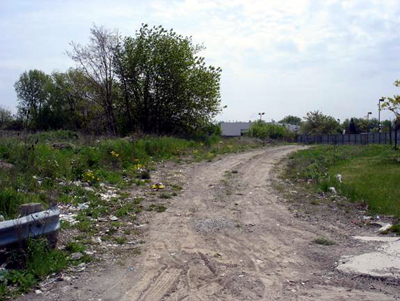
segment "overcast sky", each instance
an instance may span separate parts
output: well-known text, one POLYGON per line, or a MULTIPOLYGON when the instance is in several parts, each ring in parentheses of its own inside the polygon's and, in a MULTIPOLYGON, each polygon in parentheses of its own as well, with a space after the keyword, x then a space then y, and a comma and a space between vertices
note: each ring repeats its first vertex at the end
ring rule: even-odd
MULTIPOLYGON (((258 112, 264 112, 267 120, 278 120, 289 114, 304 117, 308 111, 319 110, 336 118, 364 117, 370 110, 376 118, 378 114, 377 102, 380 97, 400 94, 400 88, 393 87, 393 82, 400 77, 400 0, 216 0, 212 1, 190 0, 156 0, 152 1, 136 0, 0 0, 0 105, 15 111, 17 100, 13 85, 24 71, 37 68, 49 73, 55 70, 64 71, 75 65, 65 54, 71 41, 86 44, 92 24, 103 25, 110 29, 118 29, 122 35, 133 36, 143 23, 163 26, 185 36, 192 36, 195 43, 203 43, 206 48, 202 53, 208 64, 222 68, 221 88, 222 104, 228 106, 217 119, 224 121, 247 121, 258 117, 258 112)), ((392 113, 383 111, 382 118, 393 118, 392 113)))

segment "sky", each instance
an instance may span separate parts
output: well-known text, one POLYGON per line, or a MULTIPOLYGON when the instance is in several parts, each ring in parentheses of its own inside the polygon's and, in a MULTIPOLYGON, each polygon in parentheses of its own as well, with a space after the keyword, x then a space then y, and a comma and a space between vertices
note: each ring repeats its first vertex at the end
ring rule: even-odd
MULTIPOLYGON (((116 29, 124 36, 133 36, 143 23, 163 26, 185 36, 191 36, 195 44, 203 44, 206 48, 201 54, 208 64, 222 68, 221 87, 221 102, 228 107, 215 119, 222 121, 246 121, 258 118, 258 113, 265 112, 264 119, 277 121, 288 115, 303 117, 310 111, 318 110, 341 120, 353 117, 362 118, 372 111, 372 117, 378 117, 378 99, 382 96, 392 96, 400 92, 393 84, 396 79, 400 79, 400 0, 173 0, 107 0, 0 0, 0 106, 16 111, 17 100, 14 84, 23 72, 32 69, 39 69, 49 73, 53 71, 65 71, 76 64, 65 54, 71 49, 70 41, 87 45, 92 25, 103 26, 111 30, 116 29)), ((381 119, 389 119, 394 117, 393 113, 382 110, 381 119)))

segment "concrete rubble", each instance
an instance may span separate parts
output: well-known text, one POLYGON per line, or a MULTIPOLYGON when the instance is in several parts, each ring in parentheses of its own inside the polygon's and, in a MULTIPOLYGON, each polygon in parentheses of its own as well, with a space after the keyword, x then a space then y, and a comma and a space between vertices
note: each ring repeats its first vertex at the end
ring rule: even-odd
POLYGON ((379 278, 385 278, 400 279, 400 238, 396 237, 357 237, 356 235, 355 239, 361 240, 367 242, 379 243, 379 245, 375 251, 359 255, 345 256, 341 256, 337 269, 343 273, 354 274, 379 278))

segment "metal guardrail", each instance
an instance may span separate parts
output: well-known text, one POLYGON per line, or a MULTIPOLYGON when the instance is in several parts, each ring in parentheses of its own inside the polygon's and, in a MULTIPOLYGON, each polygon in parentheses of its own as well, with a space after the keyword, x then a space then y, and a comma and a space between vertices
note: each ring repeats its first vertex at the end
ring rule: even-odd
POLYGON ((48 210, 34 213, 17 219, 9 220, 0 223, 0 247, 3 247, 32 238, 39 236, 45 235, 49 236, 53 235, 57 235, 58 231, 60 228, 59 216, 60 212, 57 208, 53 208, 48 210))

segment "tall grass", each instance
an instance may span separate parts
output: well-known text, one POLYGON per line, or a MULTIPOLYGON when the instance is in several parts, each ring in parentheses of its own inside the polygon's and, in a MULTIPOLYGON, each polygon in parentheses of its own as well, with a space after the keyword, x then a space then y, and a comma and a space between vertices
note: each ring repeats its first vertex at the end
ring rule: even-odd
POLYGON ((79 180, 87 182, 93 185, 100 182, 109 182, 113 184, 124 186, 128 185, 123 178, 124 176, 133 177, 138 165, 149 167, 157 161, 189 157, 195 160, 211 159, 218 154, 243 150, 247 148, 261 145, 256 140, 248 140, 244 143, 240 143, 240 140, 224 140, 216 136, 212 136, 200 141, 196 141, 171 137, 113 138, 104 138, 98 139, 80 136, 73 132, 67 131, 57 131, 25 136, 20 135, 1 139, 0 144, 0 162, 11 163, 13 168, 0 168, 0 213, 6 218, 16 217, 20 204, 28 202, 40 202, 45 205, 54 201, 55 194, 58 200, 70 200, 58 184, 61 181, 74 181, 79 180))
POLYGON ((288 167, 286 171, 286 176, 290 178, 307 180, 312 182, 314 189, 322 191, 328 191, 329 187, 334 187, 342 194, 346 196, 352 201, 362 202, 368 205, 369 210, 373 213, 388 214, 400 217, 400 153, 388 146, 374 145, 366 146, 319 146, 309 149, 297 152, 291 156, 288 167), (342 177, 342 184, 336 177, 339 173, 342 177))

